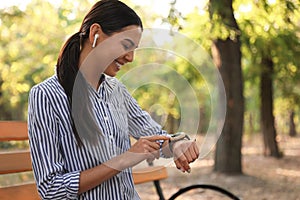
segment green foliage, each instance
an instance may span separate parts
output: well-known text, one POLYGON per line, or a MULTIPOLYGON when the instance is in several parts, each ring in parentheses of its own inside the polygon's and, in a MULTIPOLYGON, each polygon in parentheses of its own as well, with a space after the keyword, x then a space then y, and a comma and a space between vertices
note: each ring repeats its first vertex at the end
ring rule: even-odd
POLYGON ((161 20, 165 23, 167 23, 171 25, 171 32, 173 31, 177 32, 183 29, 182 24, 184 19, 185 19, 182 15, 180 11, 175 8, 176 0, 174 0, 174 1, 170 3, 170 7, 169 14, 166 19, 161 20))
POLYGON ((0 106, 1 110, 0 115, 0 119, 13 120, 22 120, 26 119, 28 93, 31 87, 48 77, 54 74, 55 66, 59 51, 67 35, 72 33, 79 28, 79 22, 81 21, 82 13, 86 11, 87 7, 87 2, 81 2, 80 8, 70 1, 64 1, 61 7, 57 8, 47 1, 33 0, 23 12, 16 7, 6 8, 1 11, 1 24, 0 29, 1 33, 0 52, 0 106))
POLYGON ((209 12, 200 11, 198 8, 195 8, 192 13, 188 14, 186 17, 186 22, 184 28, 181 33, 183 33, 203 46, 206 50, 210 50, 213 38, 214 38, 212 34, 211 33, 212 25, 210 22, 209 12))
POLYGON ((258 86, 259 82, 255 81, 263 69, 261 63, 262 57, 271 58, 274 64, 275 72, 273 79, 275 86, 275 112, 278 124, 282 126, 288 122, 288 110, 283 106, 279 106, 278 102, 288 105, 290 109, 297 109, 300 95, 300 91, 294 86, 300 84, 300 60, 298 59, 300 55, 300 50, 299 27, 298 23, 300 19, 299 7, 300 5, 298 1, 288 0, 279 0, 275 1, 264 1, 244 2, 236 1, 235 7, 237 20, 242 32, 241 36, 242 44, 244 75, 246 80, 245 89, 246 106, 248 105, 247 112, 251 112, 259 107, 258 101, 253 99, 253 95, 258 97, 258 86), (250 92, 252 89, 256 94, 250 92), (284 118, 279 116, 287 116, 284 118))
MULTIPOLYGON (((281 116, 286 115, 285 122, 280 125, 287 123, 288 117, 287 110, 279 105, 277 101, 281 102, 284 101, 291 108, 298 110, 300 93, 300 75, 299 71, 300 67, 300 62, 299 58, 300 54, 299 23, 300 19, 299 8, 299 1, 293 0, 269 0, 257 1, 235 0, 233 5, 234 15, 237 20, 240 31, 238 31, 230 24, 224 21, 222 16, 227 14, 221 12, 221 15, 211 14, 208 7, 205 11, 196 9, 186 17, 185 25, 182 32, 204 46, 207 51, 210 51, 211 43, 214 39, 219 38, 224 39, 229 38, 233 40, 239 35, 242 43, 242 62, 244 78, 244 96, 246 101, 245 124, 245 130, 248 132, 257 132, 259 129, 259 75, 261 71, 261 60, 263 56, 271 57, 275 65, 275 113, 281 116)), ((222 11, 225 1, 215 1, 213 5, 222 11)))
MULTIPOLYGON (((210 52, 211 43, 215 38, 234 39, 239 35, 242 42, 242 60, 245 85, 246 111, 245 115, 247 121, 252 116, 254 122, 254 131, 258 130, 258 90, 261 57, 266 56, 271 57, 275 65, 275 113, 281 116, 288 116, 285 109, 280 104, 287 105, 299 112, 300 98, 300 75, 299 70, 300 66, 299 13, 299 0, 270 0, 259 1, 235 0, 233 10, 241 31, 237 31, 232 25, 223 21, 222 15, 210 15, 208 6, 204 11, 198 8, 186 16, 182 16, 179 10, 174 9, 174 5, 170 5, 170 13, 168 17, 161 21, 169 23, 176 30, 191 38, 210 52)), ((57 56, 64 41, 72 34, 78 31, 82 18, 93 3, 87 0, 79 1, 64 0, 58 7, 45 0, 33 0, 24 11, 14 7, 2 9, 0 13, 0 119, 11 120, 26 119, 27 101, 29 91, 32 86, 40 82, 54 73, 57 56)), ((135 57, 139 59, 131 65, 123 68, 122 73, 129 71, 131 67, 149 62, 155 62, 169 66, 174 69, 188 81, 196 91, 202 110, 209 110, 210 103, 205 82, 193 65, 187 61, 191 58, 177 58, 170 60, 164 60, 165 54, 159 55, 149 52, 147 56, 135 57)), ((172 92, 166 88, 155 86, 144 86, 138 89, 134 94, 140 104, 147 110, 155 112, 157 116, 162 116, 166 113, 176 119, 181 118, 177 98, 172 98, 172 92), (154 104, 160 104, 161 106, 150 107, 154 104)), ((135 5, 129 1, 125 1, 140 14, 145 26, 150 27, 159 16, 149 12, 146 8, 135 5)), ((179 44, 177 48, 184 50, 192 57, 197 57, 193 49, 189 49, 186 44, 179 44)), ((216 1, 220 4, 213 4, 222 8, 222 1, 216 1)), ((166 77, 172 78, 170 74, 164 72, 166 77)), ((211 114, 207 112, 207 120, 211 114)))

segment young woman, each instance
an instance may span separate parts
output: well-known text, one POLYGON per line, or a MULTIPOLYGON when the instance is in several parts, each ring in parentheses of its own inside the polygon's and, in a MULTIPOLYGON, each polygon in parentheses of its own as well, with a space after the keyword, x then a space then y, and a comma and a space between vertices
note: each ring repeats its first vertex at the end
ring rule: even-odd
POLYGON ((39 195, 44 199, 83 199, 98 200, 140 199, 134 188, 131 170, 133 166, 146 159, 154 159, 160 156, 165 157, 173 156, 177 168, 184 172, 190 170, 189 163, 193 162, 199 155, 198 149, 194 141, 185 140, 180 136, 178 140, 170 140, 170 136, 155 122, 151 118, 148 113, 142 110, 123 85, 114 77, 122 65, 133 61, 134 56, 133 51, 138 45, 143 28, 141 20, 134 11, 122 2, 115 0, 103 0, 96 3, 86 15, 78 32, 71 36, 64 45, 58 57, 56 74, 31 89, 29 99, 28 122, 32 164, 39 195), (132 145, 130 144, 129 135, 138 140, 132 145))

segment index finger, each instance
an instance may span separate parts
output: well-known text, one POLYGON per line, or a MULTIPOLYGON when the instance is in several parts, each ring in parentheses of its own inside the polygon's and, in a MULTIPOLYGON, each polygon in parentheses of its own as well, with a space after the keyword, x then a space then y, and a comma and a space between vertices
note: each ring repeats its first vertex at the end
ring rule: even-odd
POLYGON ((155 135, 151 136, 148 136, 140 137, 146 139, 150 141, 165 140, 169 140, 170 137, 165 135, 155 135))

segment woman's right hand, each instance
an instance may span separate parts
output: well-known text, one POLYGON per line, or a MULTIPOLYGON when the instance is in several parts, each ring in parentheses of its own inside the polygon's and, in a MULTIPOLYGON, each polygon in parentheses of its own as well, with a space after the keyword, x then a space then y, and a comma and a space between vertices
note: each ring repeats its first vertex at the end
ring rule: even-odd
POLYGON ((166 140, 170 140, 168 136, 158 135, 154 135, 152 136, 145 136, 138 139, 132 146, 128 151, 129 152, 136 154, 136 157, 140 159, 140 162, 146 159, 149 160, 151 160, 158 159, 160 155, 160 150, 159 152, 160 146, 160 141, 163 140, 162 142, 166 140))
POLYGON ((164 140, 169 140, 169 136, 156 135, 152 135, 154 136, 145 136, 140 138, 133 144, 129 150, 122 154, 113 158, 104 164, 119 171, 121 171, 129 167, 132 167, 145 160, 154 160, 155 158, 159 158, 160 154, 160 150, 159 152, 160 146, 159 141, 161 140, 166 141, 164 140))

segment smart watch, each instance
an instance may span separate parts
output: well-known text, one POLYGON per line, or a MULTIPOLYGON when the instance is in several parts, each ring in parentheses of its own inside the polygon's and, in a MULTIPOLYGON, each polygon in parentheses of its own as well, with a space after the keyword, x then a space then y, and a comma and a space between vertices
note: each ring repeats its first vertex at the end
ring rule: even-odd
POLYGON ((169 148, 172 153, 173 153, 173 147, 174 143, 178 142, 176 141, 186 140, 190 140, 190 138, 186 133, 182 132, 177 132, 179 133, 172 134, 169 140, 169 148))

